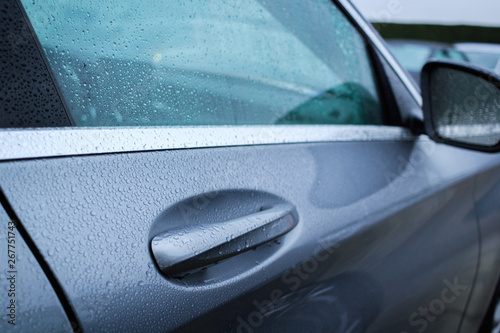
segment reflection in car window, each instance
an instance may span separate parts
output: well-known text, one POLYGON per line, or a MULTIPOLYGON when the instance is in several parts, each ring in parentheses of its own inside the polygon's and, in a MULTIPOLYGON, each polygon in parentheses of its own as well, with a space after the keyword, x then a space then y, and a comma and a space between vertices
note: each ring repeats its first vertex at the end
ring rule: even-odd
POLYGON ((338 9, 328 0, 295 2, 273 1, 254 1, 228 2, 210 1, 108 0, 84 1, 48 0, 39 2, 21 0, 46 54, 77 126, 136 126, 278 124, 382 124, 382 116, 376 84, 364 41, 338 9))

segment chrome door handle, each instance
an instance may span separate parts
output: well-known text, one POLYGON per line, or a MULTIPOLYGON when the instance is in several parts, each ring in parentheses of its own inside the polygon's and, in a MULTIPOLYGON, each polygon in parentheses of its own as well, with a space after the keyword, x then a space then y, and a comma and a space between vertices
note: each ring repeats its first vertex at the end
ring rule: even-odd
POLYGON ((223 222, 181 227, 160 234, 154 237, 151 242, 151 248, 153 256, 160 270, 167 276, 181 276, 186 273, 209 265, 251 249, 280 237, 294 228, 298 222, 297 215, 293 206, 288 204, 281 204, 253 214, 223 222))

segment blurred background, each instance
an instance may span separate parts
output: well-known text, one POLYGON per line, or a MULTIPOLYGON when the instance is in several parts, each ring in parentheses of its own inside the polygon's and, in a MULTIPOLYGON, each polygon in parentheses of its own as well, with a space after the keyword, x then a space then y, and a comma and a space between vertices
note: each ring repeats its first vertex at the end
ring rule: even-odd
POLYGON ((500 75, 500 0, 495 0, 351 0, 386 40, 394 54, 418 83, 420 70, 427 60, 431 58, 445 58, 461 61, 467 61, 483 67, 500 75))

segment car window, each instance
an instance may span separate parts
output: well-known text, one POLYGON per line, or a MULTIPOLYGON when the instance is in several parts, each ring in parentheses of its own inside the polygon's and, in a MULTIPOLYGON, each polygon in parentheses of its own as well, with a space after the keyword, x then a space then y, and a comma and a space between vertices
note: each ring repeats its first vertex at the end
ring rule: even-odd
POLYGON ((467 55, 472 63, 474 63, 490 69, 495 69, 495 68, 500 60, 500 56, 497 54, 482 52, 467 52, 467 55))
POLYGON ((460 52, 450 48, 446 48, 444 49, 440 49, 436 50, 432 57, 436 58, 445 59, 450 59, 458 61, 467 61, 467 58, 460 52))
POLYGON ((390 49, 396 58, 403 66, 405 68, 410 71, 420 72, 420 71, 425 64, 427 60, 430 56, 432 51, 430 47, 424 45, 414 44, 398 44, 390 43, 388 45, 390 49))
POLYGON ((281 2, 252 1, 228 2, 194 0, 190 1, 130 1, 106 0, 84 1, 49 0, 41 2, 21 0, 53 70, 76 126, 136 126, 282 124, 382 124, 383 120, 376 83, 364 40, 338 9, 329 1, 281 2))
POLYGON ((451 59, 459 61, 466 61, 468 60, 466 56, 462 53, 456 50, 452 49, 447 49, 448 54, 450 58, 451 59))

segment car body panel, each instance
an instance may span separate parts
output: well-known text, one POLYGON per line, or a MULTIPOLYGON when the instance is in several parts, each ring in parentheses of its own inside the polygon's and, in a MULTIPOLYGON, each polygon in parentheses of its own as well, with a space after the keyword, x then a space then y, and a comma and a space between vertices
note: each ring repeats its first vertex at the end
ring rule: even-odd
POLYGON ((0 287, 2 291, 3 308, 2 319, 0 323, 0 331, 5 332, 73 332, 73 326, 69 321, 62 306, 47 277, 16 227, 8 228, 16 224, 0 205, 0 222, 2 226, 0 236, 2 240, 6 240, 6 244, 0 249, 0 255, 6 261, 2 263, 0 277, 0 287))
MULTIPOLYGON (((381 305, 361 312, 339 302, 339 306, 364 327, 373 331, 412 328, 409 318, 416 304, 428 305, 447 286, 445 281, 471 287, 475 275, 479 246, 472 198, 475 172, 486 165, 498 163, 498 157, 438 145, 423 138, 413 142, 347 142, 197 149, 45 159, 7 162, 0 165, 0 182, 5 195, 62 285, 85 330, 118 331, 124 327, 131 331, 169 331, 187 324, 221 306, 251 306, 257 295, 271 286, 292 287, 294 283, 283 281, 282 274, 314 257, 320 244, 337 249, 301 285, 330 289, 342 274, 355 274, 380 297, 381 305), (269 193, 295 205, 299 216, 299 225, 277 243, 236 256, 206 270, 201 280, 174 280, 163 277, 156 268, 149 251, 151 231, 155 223, 170 224, 175 222, 161 220, 162 213, 183 200, 216 192, 223 193, 228 190, 269 193), (452 166, 448 159, 452 157, 458 162, 452 166)), ((429 325, 428 331, 457 330, 470 292, 468 288, 429 325)), ((239 210, 256 209, 266 201, 258 198, 242 202, 239 210)), ((361 302, 367 292, 353 283, 348 294, 361 302)), ((198 214, 207 214, 212 210, 209 199, 206 210, 193 205, 198 214)), ((299 297, 291 305, 301 304, 299 297)), ((265 325, 279 322, 270 319, 265 325)), ((226 213, 218 212, 223 220, 226 213)))
POLYGON ((489 305, 492 300, 496 286, 500 280, 500 252, 498 249, 500 242, 500 230, 499 226, 500 216, 500 207, 498 204, 500 201, 500 169, 497 167, 482 172, 477 175, 475 195, 476 205, 476 213, 479 223, 481 234, 481 258, 476 281, 474 286, 474 290, 461 332, 468 332, 475 331, 480 324, 489 305))

